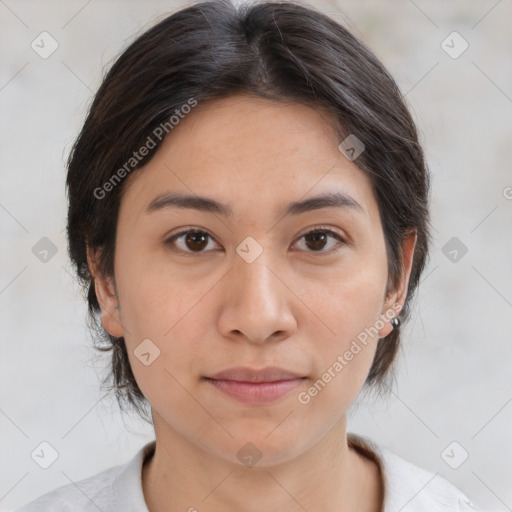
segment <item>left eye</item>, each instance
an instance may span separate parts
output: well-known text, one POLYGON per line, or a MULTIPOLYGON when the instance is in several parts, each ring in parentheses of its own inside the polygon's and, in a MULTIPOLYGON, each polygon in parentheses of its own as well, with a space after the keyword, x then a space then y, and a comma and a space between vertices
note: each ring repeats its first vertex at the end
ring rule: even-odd
MULTIPOLYGON (((304 239, 306 246, 306 252, 334 253, 338 251, 341 247, 336 248, 337 245, 341 246, 345 243, 344 239, 334 231, 327 229, 318 228, 302 235, 299 240, 304 239), (335 241, 328 250, 324 250, 328 243, 329 237, 335 241)), ((198 255, 205 252, 209 244, 207 239, 214 240, 207 232, 200 230, 188 230, 175 235, 165 242, 167 245, 178 246, 177 252, 185 253, 188 255, 198 255)))
POLYGON ((301 236, 299 240, 305 239, 307 247, 314 250, 308 252, 318 252, 330 254, 338 251, 341 247, 334 248, 338 245, 341 246, 345 241, 342 237, 332 230, 324 229, 319 228, 311 231, 301 236), (322 250, 326 247, 328 238, 335 239, 338 243, 334 243, 329 250, 322 250))

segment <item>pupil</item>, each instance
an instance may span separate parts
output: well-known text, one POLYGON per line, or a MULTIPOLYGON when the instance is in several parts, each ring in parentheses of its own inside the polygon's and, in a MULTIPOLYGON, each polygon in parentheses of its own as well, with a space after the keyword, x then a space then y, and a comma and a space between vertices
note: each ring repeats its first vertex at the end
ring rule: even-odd
POLYGON ((312 249, 321 249, 326 246, 325 245, 325 240, 326 238, 325 233, 321 232, 311 234, 306 238, 313 241, 312 247, 310 243, 309 245, 308 243, 308 247, 312 249))
POLYGON ((196 249, 200 250, 205 248, 207 244, 207 235, 203 233, 193 233, 187 235, 186 239, 187 247, 190 249, 196 249))

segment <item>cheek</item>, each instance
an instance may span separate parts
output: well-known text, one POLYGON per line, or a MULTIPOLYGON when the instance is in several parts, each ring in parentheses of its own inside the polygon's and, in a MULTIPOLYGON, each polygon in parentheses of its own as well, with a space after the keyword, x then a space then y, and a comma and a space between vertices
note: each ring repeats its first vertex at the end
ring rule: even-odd
POLYGON ((373 265, 368 262, 359 266, 354 265, 340 276, 326 284, 321 294, 307 293, 309 307, 317 312, 324 326, 321 330, 323 335, 310 331, 308 336, 315 340, 316 360, 316 377, 320 381, 311 393, 311 397, 323 395, 318 404, 337 403, 340 407, 349 406, 363 385, 372 363, 379 338, 379 329, 383 327, 380 318, 387 275, 385 266, 374 261, 373 265))
POLYGON ((125 340, 133 373, 142 392, 152 404, 162 404, 156 408, 168 406, 172 411, 178 409, 186 411, 192 406, 190 396, 185 390, 190 388, 191 381, 202 373, 201 361, 215 359, 217 348, 203 341, 211 337, 211 308, 214 307, 209 292, 218 280, 218 276, 204 276, 191 278, 189 273, 178 273, 169 267, 155 264, 149 265, 145 263, 149 258, 129 258, 119 263, 118 273, 119 277, 118 284, 119 292, 123 299, 123 325, 126 331, 125 340), (140 358, 141 353, 150 353, 151 364, 145 365, 148 357, 140 358), (149 349, 141 350, 145 343, 149 349))
POLYGON ((320 341, 315 348, 315 375, 308 387, 298 394, 297 401, 308 412, 306 416, 314 422, 313 418, 330 418, 333 423, 345 414, 363 387, 373 361, 378 341, 378 322, 381 304, 381 293, 377 294, 372 286, 362 286, 358 283, 354 284, 354 288, 345 283, 344 293, 340 293, 337 299, 324 304, 323 317, 336 333, 320 341))
POLYGON ((324 325, 322 331, 326 345, 337 351, 346 349, 359 334, 366 332, 375 333, 373 327, 378 324, 379 317, 382 312, 387 275, 385 263, 379 260, 366 261, 362 260, 352 265, 348 264, 340 271, 334 273, 322 282, 308 281, 303 286, 302 294, 306 299, 306 303, 312 311, 324 325))
POLYGON ((213 276, 196 276, 197 273, 183 272, 171 264, 159 253, 157 257, 149 251, 134 251, 121 253, 120 249, 120 255, 116 263, 116 273, 119 292, 123 301, 124 325, 129 333, 127 339, 133 334, 138 337, 144 337, 160 339, 164 342, 171 336, 175 330, 203 297, 214 283, 213 276))

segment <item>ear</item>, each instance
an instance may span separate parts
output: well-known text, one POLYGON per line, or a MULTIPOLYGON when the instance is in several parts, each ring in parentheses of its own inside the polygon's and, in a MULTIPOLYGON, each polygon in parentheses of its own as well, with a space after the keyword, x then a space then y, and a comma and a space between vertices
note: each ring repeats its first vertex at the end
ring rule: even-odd
POLYGON ((95 250, 87 246, 87 257, 89 269, 94 281, 96 295, 102 311, 102 324, 105 330, 114 337, 122 337, 124 334, 124 330, 121 324, 120 314, 119 309, 115 309, 118 304, 117 293, 115 287, 115 282, 113 278, 106 278, 99 272, 97 264, 97 257, 100 253, 99 249, 95 250))
POLYGON ((379 337, 385 337, 394 329, 390 322, 393 317, 397 316, 402 309, 407 296, 408 287, 417 237, 417 231, 413 230, 407 234, 403 241, 403 267, 399 283, 395 290, 388 293, 381 316, 382 319, 385 323, 384 327, 379 331, 379 337), (395 311, 392 315, 389 313, 395 311))

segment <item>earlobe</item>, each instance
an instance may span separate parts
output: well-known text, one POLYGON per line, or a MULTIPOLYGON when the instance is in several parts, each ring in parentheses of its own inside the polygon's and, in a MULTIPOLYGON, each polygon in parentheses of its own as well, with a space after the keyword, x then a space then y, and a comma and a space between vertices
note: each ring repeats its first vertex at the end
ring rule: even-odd
POLYGON ((118 305, 118 299, 113 278, 103 276, 99 270, 96 262, 98 254, 98 250, 94 250, 88 246, 87 249, 87 257, 89 269, 94 282, 96 296, 101 308, 102 320, 102 324, 105 330, 111 335, 117 337, 121 337, 125 334, 121 323, 118 305))

